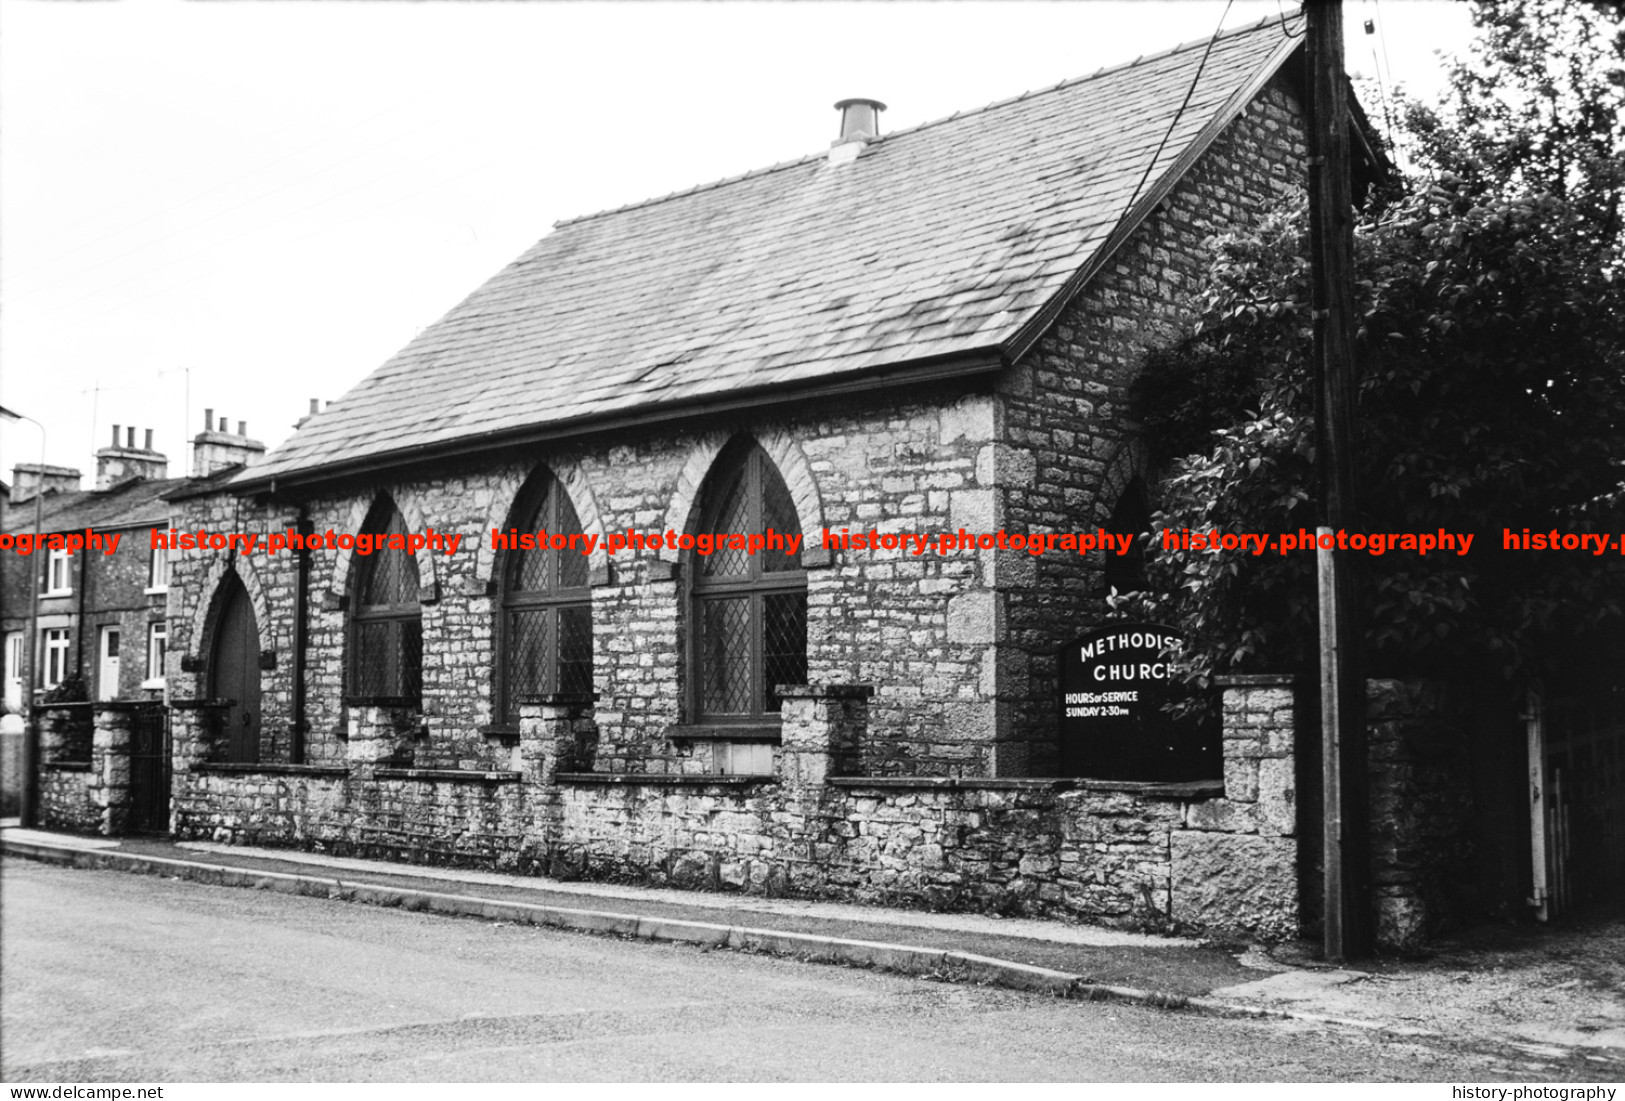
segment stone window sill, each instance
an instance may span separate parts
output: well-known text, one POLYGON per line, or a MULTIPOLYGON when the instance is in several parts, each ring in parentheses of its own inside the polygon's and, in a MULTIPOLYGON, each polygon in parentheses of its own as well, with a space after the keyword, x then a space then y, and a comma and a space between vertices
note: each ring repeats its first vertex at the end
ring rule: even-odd
POLYGON ((379 768, 374 775, 379 779, 393 779, 433 781, 506 783, 521 780, 521 772, 503 770, 481 771, 454 769, 379 768))
POLYGON ((260 762, 205 762, 192 765, 191 772, 198 773, 240 774, 267 774, 309 776, 343 776, 348 774, 349 768, 343 765, 327 765, 260 762))
POLYGON ((1078 790, 1132 794, 1151 799, 1187 800, 1192 801, 1223 797, 1224 791, 1223 780, 1176 782, 1144 782, 1059 778, 860 777, 831 777, 828 782, 835 787, 883 790, 1001 790, 1059 791, 1078 790))
POLYGON ((64 772, 90 772, 94 765, 89 761, 49 761, 44 764, 45 771, 64 772))
POLYGON ((668 729, 667 737, 674 741, 708 740, 713 741, 750 742, 766 742, 777 744, 782 741, 781 726, 774 725, 678 725, 668 729))
POLYGON ((479 732, 488 742, 492 742, 506 746, 515 746, 521 743, 521 731, 516 727, 492 725, 481 728, 479 732))
POLYGON ((564 784, 612 786, 718 786, 741 787, 764 784, 779 784, 779 777, 765 774, 740 775, 736 774, 657 774, 635 773, 561 773, 555 775, 555 782, 564 784))

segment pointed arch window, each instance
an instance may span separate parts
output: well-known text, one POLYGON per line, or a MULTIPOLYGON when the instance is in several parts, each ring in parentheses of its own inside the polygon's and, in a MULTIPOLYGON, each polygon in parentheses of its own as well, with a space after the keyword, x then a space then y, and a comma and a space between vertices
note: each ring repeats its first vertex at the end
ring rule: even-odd
MULTIPOLYGON (((588 558, 575 548, 538 547, 504 552, 500 568, 500 603, 496 713, 501 727, 518 730, 520 701, 528 696, 558 693, 590 693, 593 685, 592 632, 588 558)), ((547 473, 531 480, 515 505, 511 527, 520 535, 580 534, 581 523, 567 492, 555 476, 547 473)))
POLYGON ((1127 534, 1134 536, 1133 545, 1127 554, 1107 553, 1102 578, 1103 591, 1108 594, 1114 589, 1120 593, 1145 590, 1148 586, 1146 566, 1146 547, 1152 520, 1149 498, 1144 481, 1137 476, 1130 481, 1115 506, 1106 530, 1120 535, 1127 534))
MULTIPOLYGON (((352 586, 349 648, 348 695, 359 700, 414 706, 421 700, 422 635, 419 574, 414 556, 404 546, 404 537, 400 549, 381 549, 360 557, 352 586)), ((406 535, 406 524, 394 504, 384 497, 374 506, 362 528, 376 544, 380 536, 406 535)))
MULTIPOLYGON (((741 549, 725 548, 708 555, 691 553, 692 607, 690 659, 693 721, 702 725, 777 726, 779 716, 778 685, 807 682, 807 580, 798 558, 783 549, 765 549, 752 556, 741 549)), ((783 477, 759 446, 749 444, 724 453, 702 491, 698 535, 796 534, 802 529, 783 477)))

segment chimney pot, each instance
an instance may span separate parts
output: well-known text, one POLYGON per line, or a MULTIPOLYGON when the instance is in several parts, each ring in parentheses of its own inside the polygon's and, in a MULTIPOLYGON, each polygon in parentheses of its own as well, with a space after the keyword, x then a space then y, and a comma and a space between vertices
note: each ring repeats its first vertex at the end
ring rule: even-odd
POLYGON ((145 429, 145 439, 144 449, 148 451, 153 450, 153 442, 154 430, 150 429, 145 429))
POLYGON ((126 447, 133 450, 135 446, 136 427, 132 426, 127 427, 126 447))
POLYGON ((116 448, 119 444, 120 430, 120 426, 115 423, 112 427, 112 439, 111 446, 116 448))
POLYGON ((222 433, 228 433, 229 429, 229 419, 224 415, 222 415, 219 420, 218 431, 222 433))
POLYGON ((311 415, 315 415, 319 410, 319 399, 315 398, 311 398, 309 404, 309 411, 311 415))
POLYGON ((213 412, 212 408, 205 408, 205 431, 211 431, 214 425, 213 412))
POLYGON ((242 436, 246 436, 246 421, 239 419, 237 435, 242 436))
POLYGON ((867 142, 880 137, 879 114, 886 109, 886 105, 878 100, 862 98, 851 98, 839 101, 834 105, 841 113, 841 126, 839 138, 834 144, 843 144, 851 142, 867 142))

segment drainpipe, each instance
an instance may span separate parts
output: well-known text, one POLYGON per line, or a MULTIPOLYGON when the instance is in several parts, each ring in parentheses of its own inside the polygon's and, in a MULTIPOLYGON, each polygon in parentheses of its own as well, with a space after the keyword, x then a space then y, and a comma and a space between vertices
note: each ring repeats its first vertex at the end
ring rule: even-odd
MULTIPOLYGON (((75 629, 76 645, 74 649, 76 662, 76 675, 84 682, 85 678, 83 658, 86 645, 87 625, 85 612, 90 575, 88 568, 88 559, 89 547, 80 552, 80 566, 77 589, 77 620, 75 629)), ((69 556, 67 561, 70 580, 73 576, 73 556, 69 556)), ((87 682, 87 697, 92 695, 87 682)), ((95 694, 99 694, 100 687, 98 683, 95 694)), ((92 648, 97 644, 93 641, 92 648)))
POLYGON ((301 544, 297 554, 297 574, 292 662, 292 707, 291 758, 294 763, 305 764, 306 754, 307 714, 305 673, 308 630, 308 596, 311 562, 311 553, 306 544, 307 537, 313 534, 313 525, 308 515, 308 506, 301 505, 296 523, 297 530, 301 537, 301 544))

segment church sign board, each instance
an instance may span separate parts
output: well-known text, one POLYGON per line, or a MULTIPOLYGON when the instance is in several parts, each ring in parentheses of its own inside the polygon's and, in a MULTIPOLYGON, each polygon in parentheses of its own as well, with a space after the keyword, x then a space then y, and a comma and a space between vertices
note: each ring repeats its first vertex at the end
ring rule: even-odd
POLYGON ((1060 750, 1063 774, 1098 779, 1146 781, 1180 781, 1217 778, 1222 775, 1220 736, 1215 724, 1192 717, 1174 718, 1164 706, 1194 692, 1175 676, 1186 639, 1183 633, 1162 623, 1122 622, 1100 627, 1063 647, 1058 656, 1058 699, 1060 750))

